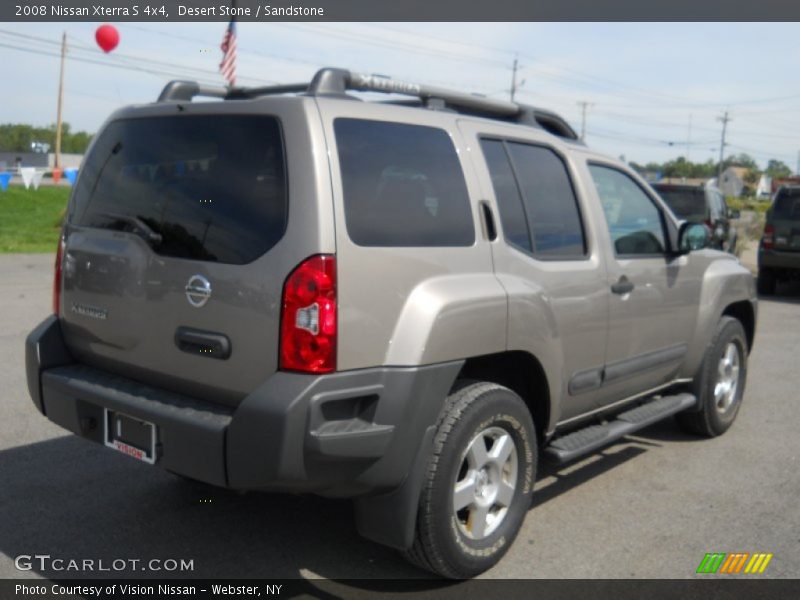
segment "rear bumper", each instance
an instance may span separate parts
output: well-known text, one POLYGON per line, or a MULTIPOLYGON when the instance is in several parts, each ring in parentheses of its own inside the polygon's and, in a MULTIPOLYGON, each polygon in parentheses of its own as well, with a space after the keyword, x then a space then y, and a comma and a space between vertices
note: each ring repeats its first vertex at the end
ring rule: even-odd
POLYGON ((26 343, 26 364, 29 389, 35 406, 52 421, 88 440, 103 443, 103 409, 110 409, 157 425, 157 466, 210 484, 237 489, 263 489, 313 492, 347 497, 395 489, 405 481, 423 440, 435 424, 443 402, 462 365, 461 361, 416 368, 379 368, 317 376, 277 372, 234 408, 205 402, 124 378, 74 361, 63 343, 58 319, 51 316, 30 334, 26 343))
POLYGON ((759 246, 758 255, 758 265, 760 269, 764 268, 794 270, 800 270, 800 252, 794 251, 765 250, 759 246))

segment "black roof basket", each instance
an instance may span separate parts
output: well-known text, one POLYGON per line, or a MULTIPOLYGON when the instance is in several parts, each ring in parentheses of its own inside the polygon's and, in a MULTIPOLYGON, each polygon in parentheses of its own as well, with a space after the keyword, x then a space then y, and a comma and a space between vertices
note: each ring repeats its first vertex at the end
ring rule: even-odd
POLYGON ((207 86, 192 81, 173 81, 167 84, 158 98, 159 102, 190 101, 196 96, 206 96, 227 99, 244 99, 276 94, 297 93, 313 96, 346 96, 347 90, 378 92, 410 96, 418 99, 420 105, 430 108, 450 109, 460 113, 500 120, 537 127, 563 138, 578 142, 578 136, 568 123, 559 114, 531 106, 437 87, 403 81, 377 75, 367 75, 336 68, 325 68, 317 71, 310 83, 302 83, 246 88, 235 87, 231 88, 207 86))

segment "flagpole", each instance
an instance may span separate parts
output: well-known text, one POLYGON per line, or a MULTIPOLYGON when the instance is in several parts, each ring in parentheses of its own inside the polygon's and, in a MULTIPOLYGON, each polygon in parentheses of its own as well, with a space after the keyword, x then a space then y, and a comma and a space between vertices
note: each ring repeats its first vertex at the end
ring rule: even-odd
POLYGON ((55 168, 60 168, 60 162, 62 134, 62 116, 63 92, 65 65, 65 60, 67 47, 66 42, 66 32, 64 31, 62 35, 61 56, 59 84, 58 94, 57 111, 56 139, 55 142, 55 168))

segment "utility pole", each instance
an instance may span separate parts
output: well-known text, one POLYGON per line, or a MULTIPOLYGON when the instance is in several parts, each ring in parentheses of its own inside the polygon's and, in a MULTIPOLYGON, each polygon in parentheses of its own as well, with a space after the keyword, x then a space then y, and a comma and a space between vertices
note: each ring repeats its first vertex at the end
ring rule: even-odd
POLYGON ((719 154, 718 174, 717 181, 717 187, 721 187, 721 180, 723 163, 724 149, 726 144, 725 139, 726 135, 727 123, 732 120, 728 115, 727 109, 722 117, 717 117, 717 120, 722 122, 723 124, 721 136, 721 140, 719 154))
POLYGON ((515 55, 512 68, 512 79, 510 91, 510 98, 511 102, 514 102, 517 88, 518 57, 515 55))
POLYGON ((586 120, 586 112, 588 107, 594 104, 589 102, 584 101, 580 101, 576 103, 581 107, 582 112, 581 127, 581 131, 580 138, 583 142, 585 138, 586 120))
POLYGON ((800 176, 800 151, 798 151, 797 165, 795 174, 798 176, 800 176))
POLYGON ((63 93, 65 62, 67 46, 66 45, 66 32, 63 32, 62 37, 61 54, 60 73, 58 94, 57 113, 56 138, 55 143, 55 167, 60 169, 61 138, 62 136, 62 115, 63 93))

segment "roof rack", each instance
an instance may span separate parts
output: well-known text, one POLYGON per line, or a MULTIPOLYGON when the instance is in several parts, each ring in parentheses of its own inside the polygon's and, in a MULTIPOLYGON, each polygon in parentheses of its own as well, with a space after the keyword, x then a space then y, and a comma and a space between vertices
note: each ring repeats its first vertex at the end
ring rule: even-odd
POLYGON ((535 107, 437 87, 402 81, 379 75, 367 75, 336 68, 323 68, 316 73, 310 83, 301 83, 249 88, 230 88, 207 86, 192 81, 172 81, 165 86, 157 102, 190 101, 196 96, 206 96, 227 99, 245 99, 274 94, 297 93, 313 96, 347 97, 347 90, 378 92, 410 96, 417 99, 418 105, 434 109, 450 109, 460 113, 506 121, 540 128, 560 137, 575 141, 580 139, 568 123, 559 114, 535 107))

